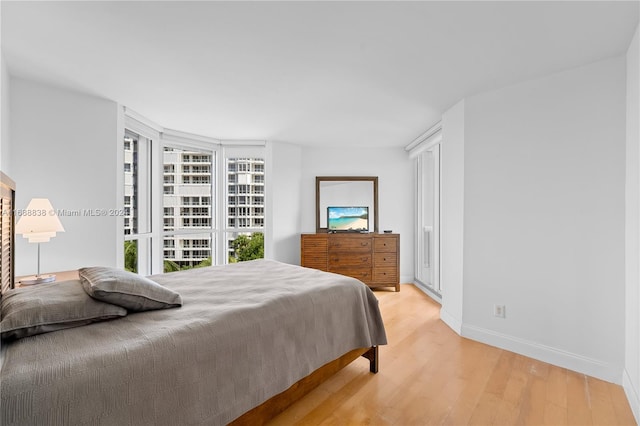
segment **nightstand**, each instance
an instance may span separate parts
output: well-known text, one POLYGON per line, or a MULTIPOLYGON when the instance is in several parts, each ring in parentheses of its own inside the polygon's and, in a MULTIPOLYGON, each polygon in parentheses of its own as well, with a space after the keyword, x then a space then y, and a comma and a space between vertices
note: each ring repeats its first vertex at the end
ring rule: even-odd
POLYGON ((22 277, 16 277, 15 282, 15 288, 21 288, 34 287, 40 285, 52 284, 58 282, 73 280, 79 279, 78 270, 73 270, 71 271, 67 271, 57 272, 53 273, 56 277, 55 281, 47 283, 40 284, 26 285, 21 285, 19 281, 22 277))

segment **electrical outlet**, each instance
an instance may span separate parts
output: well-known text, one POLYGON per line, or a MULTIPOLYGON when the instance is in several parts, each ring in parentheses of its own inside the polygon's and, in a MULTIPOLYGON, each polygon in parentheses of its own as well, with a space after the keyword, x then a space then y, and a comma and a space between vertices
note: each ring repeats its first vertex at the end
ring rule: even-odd
POLYGON ((494 305, 494 316, 500 318, 505 318, 506 316, 506 312, 505 305, 494 305))

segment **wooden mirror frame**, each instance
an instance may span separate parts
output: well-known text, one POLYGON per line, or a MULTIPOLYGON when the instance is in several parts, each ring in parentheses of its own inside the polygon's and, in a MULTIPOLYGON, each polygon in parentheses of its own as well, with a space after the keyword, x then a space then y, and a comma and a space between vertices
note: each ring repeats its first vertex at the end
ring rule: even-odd
POLYGON ((326 233, 327 229, 320 226, 320 183, 330 181, 332 182, 341 181, 351 182, 349 181, 364 181, 371 182, 373 186, 373 199, 374 221, 374 233, 378 233, 379 229, 378 225, 379 221, 378 214, 378 177, 368 176, 316 176, 316 233, 326 233))

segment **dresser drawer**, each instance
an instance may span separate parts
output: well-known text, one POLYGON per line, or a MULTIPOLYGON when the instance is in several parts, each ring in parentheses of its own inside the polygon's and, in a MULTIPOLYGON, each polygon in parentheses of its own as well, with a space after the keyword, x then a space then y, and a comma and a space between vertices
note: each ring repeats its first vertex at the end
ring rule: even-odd
POLYGON ((328 241, 326 235, 303 234, 301 238, 301 264, 302 266, 326 271, 328 259, 327 255, 328 241))
POLYGON ((373 280, 376 283, 395 283, 398 281, 397 272, 397 267, 383 268, 379 268, 377 267, 374 269, 373 280))
POLYGON ((320 270, 327 271, 327 260, 326 256, 305 256, 302 262, 302 266, 306 267, 320 270))
POLYGON ((383 268, 387 267, 396 268, 397 266, 397 254, 394 252, 386 252, 380 253, 376 252, 374 255, 374 264, 375 268, 383 268))
POLYGON ((351 253, 349 254, 330 254, 328 263, 330 268, 360 267, 371 267, 371 254, 367 253, 357 254, 351 253))
POLYGON ((302 248, 305 252, 309 251, 310 252, 326 252, 328 245, 328 241, 326 237, 322 237, 310 236, 304 235, 302 239, 302 248))
POLYGON ((375 252, 397 252, 397 238, 394 236, 385 237, 382 236, 374 238, 374 248, 375 252))
POLYGON ((329 268, 329 272, 337 273, 343 275, 349 276, 360 280, 367 284, 372 282, 372 268, 329 268))
POLYGON ((372 238, 329 238, 329 252, 347 252, 354 253, 371 252, 372 246, 372 238))

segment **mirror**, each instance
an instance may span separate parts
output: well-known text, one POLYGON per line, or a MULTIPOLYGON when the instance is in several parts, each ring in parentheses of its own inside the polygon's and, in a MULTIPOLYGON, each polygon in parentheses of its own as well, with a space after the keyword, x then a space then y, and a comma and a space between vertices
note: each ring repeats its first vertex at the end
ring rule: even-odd
POLYGON ((338 206, 353 207, 357 206, 368 207, 369 211, 369 232, 378 232, 378 177, 338 176, 316 176, 316 233, 327 232, 327 207, 332 206, 338 206))

